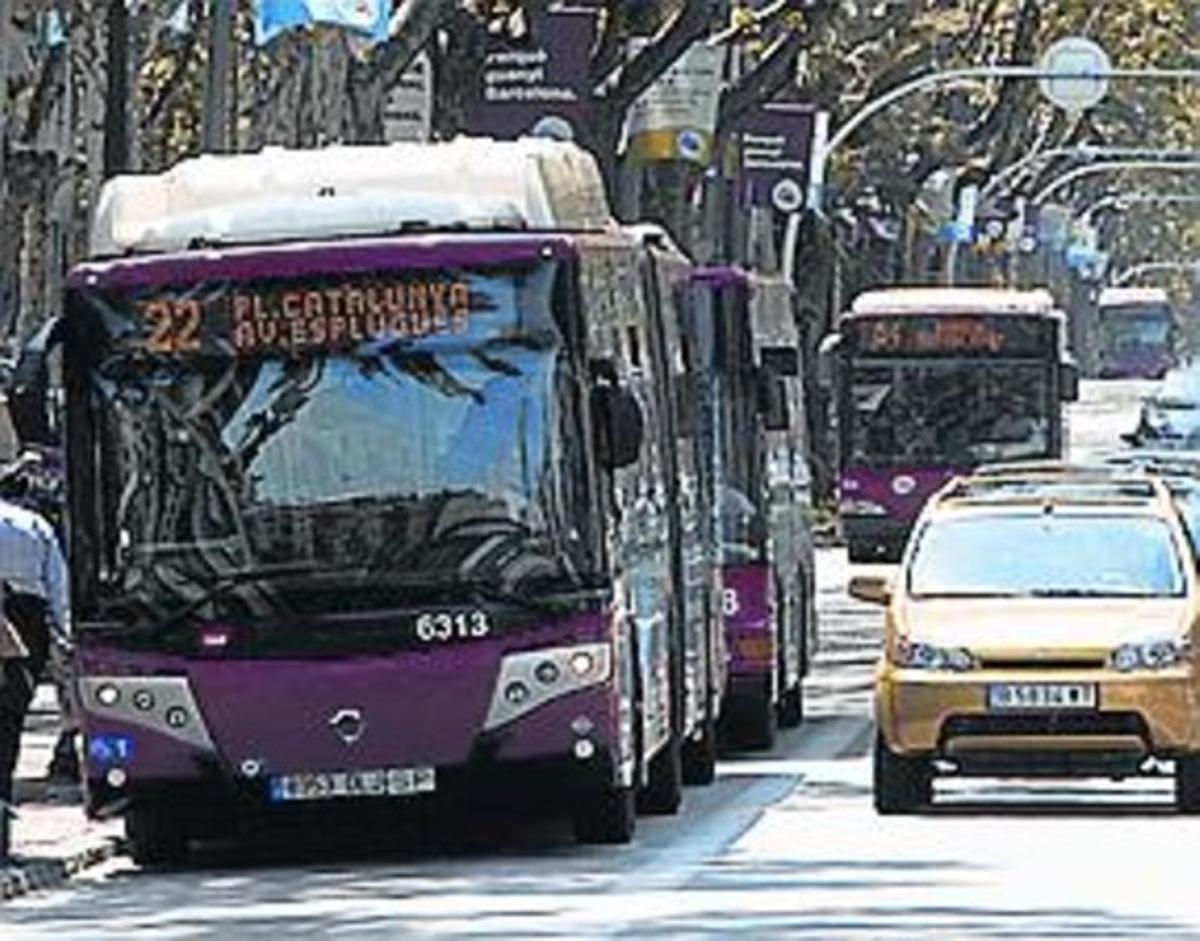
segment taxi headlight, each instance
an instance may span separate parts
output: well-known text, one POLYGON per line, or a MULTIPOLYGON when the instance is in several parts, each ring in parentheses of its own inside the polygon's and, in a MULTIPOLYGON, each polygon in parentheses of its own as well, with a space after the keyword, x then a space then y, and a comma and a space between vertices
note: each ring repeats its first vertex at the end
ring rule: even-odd
POLYGON ((960 672, 974 669, 978 666, 975 657, 965 648, 944 648, 933 645, 911 641, 906 638, 899 638, 894 648, 893 661, 896 666, 911 669, 921 669, 935 671, 951 671, 960 672))
POLYGON ((1184 661, 1190 655, 1190 644, 1185 640, 1161 640, 1124 644, 1112 651, 1109 657, 1109 666, 1120 672, 1130 672, 1136 670, 1156 670, 1168 668, 1184 661))

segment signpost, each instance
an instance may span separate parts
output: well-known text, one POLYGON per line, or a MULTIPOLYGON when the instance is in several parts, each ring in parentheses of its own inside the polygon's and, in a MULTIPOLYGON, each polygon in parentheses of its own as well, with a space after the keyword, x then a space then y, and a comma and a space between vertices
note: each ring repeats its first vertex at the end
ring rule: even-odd
POLYGON ((509 139, 553 127, 557 137, 576 137, 590 100, 589 50, 595 38, 597 19, 593 10, 573 8, 551 10, 536 19, 531 30, 522 37, 497 36, 489 40, 485 56, 481 87, 469 105, 466 126, 469 132, 509 139))

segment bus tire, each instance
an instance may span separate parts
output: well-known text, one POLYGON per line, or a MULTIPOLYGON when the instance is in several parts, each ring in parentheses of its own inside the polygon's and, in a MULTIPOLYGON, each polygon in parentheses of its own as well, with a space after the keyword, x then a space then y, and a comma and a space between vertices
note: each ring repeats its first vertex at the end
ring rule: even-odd
POLYGON ((683 790, 682 753, 679 739, 673 733, 670 739, 649 762, 647 785, 639 793, 637 799, 637 811, 648 815, 673 815, 677 813, 682 802, 683 790))
POLYGON ((882 735, 878 734, 876 740, 873 765, 873 790, 875 811, 881 815, 895 815, 912 813, 920 806, 929 804, 932 800, 932 768, 926 759, 905 757, 890 750, 882 735))
POLYGON ((590 790, 581 795, 579 804, 575 809, 572 820, 575 839, 582 844, 602 844, 613 845, 630 843, 636 830, 636 805, 634 789, 630 787, 615 785, 598 790, 590 790))
POLYGON ((730 709, 730 744, 735 750, 770 750, 775 744, 777 728, 776 708, 771 696, 771 676, 764 676, 754 689, 739 693, 732 704, 734 708, 730 709))
POLYGON ((145 868, 178 866, 187 860, 189 832, 186 821, 180 814, 168 810, 159 804, 151 803, 130 808, 125 818, 125 831, 131 857, 136 864, 145 868))
POLYGON ((717 756, 717 737, 714 719, 708 717, 703 721, 701 737, 684 742, 682 750, 682 776, 684 784, 702 786, 711 784, 715 779, 717 756))
POLYGON ((803 685, 799 680, 796 685, 785 691, 781 697, 778 709, 778 725, 783 728, 793 728, 802 724, 804 712, 803 701, 803 685))
POLYGON ((1175 759, 1175 800, 1177 811, 1182 814, 1200 814, 1200 755, 1185 755, 1175 759))

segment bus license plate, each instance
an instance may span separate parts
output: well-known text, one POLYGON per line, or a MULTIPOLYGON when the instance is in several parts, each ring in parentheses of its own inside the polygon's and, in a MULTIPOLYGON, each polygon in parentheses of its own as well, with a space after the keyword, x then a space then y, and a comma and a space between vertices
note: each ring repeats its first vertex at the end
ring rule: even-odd
POLYGON ((429 767, 299 773, 272 777, 270 785, 271 801, 278 802, 323 800, 352 797, 395 797, 433 793, 436 789, 435 769, 429 767))
POLYGON ((988 689, 989 708, 999 710, 1095 709, 1097 705, 1097 689, 1095 684, 1076 683, 1049 684, 1045 683, 991 684, 988 689))

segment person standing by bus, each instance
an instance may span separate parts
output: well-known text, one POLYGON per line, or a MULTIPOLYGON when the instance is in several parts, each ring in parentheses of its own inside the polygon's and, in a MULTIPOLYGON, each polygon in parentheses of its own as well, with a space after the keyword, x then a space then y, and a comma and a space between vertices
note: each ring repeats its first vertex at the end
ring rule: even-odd
POLYGON ((14 777, 24 723, 38 680, 52 657, 63 674, 70 655, 70 618, 65 561, 52 526, 38 513, 0 499, 0 584, 4 589, 3 616, 10 626, 6 656, 0 659, 0 844, 0 861, 8 856, 8 820, 13 799, 14 777))

